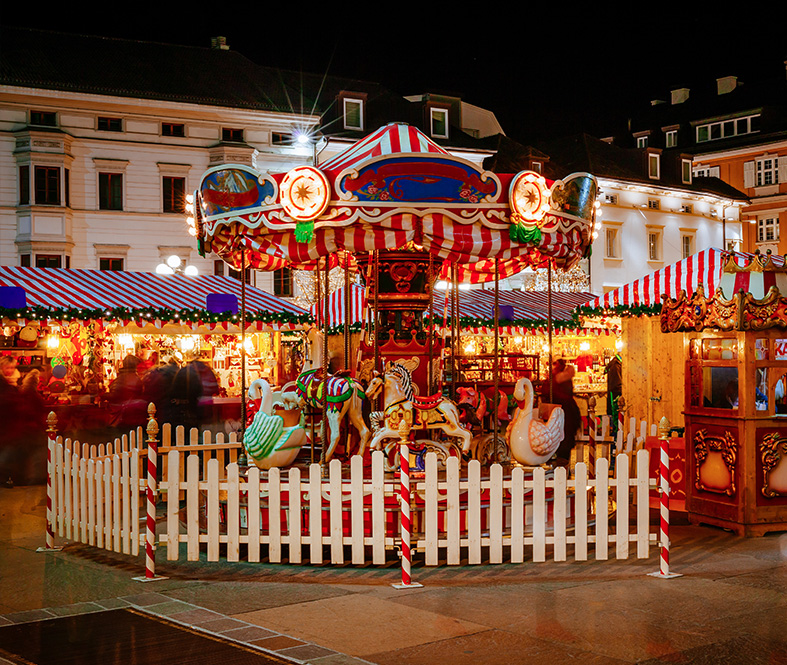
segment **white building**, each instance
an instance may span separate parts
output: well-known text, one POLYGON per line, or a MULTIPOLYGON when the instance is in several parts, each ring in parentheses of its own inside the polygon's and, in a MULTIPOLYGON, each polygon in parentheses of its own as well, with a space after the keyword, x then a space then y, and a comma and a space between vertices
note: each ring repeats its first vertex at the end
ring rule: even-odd
MULTIPOLYGON (((199 257, 185 221, 184 194, 197 188, 201 175, 211 166, 228 162, 249 164, 262 171, 282 172, 313 159, 312 146, 299 144, 293 137, 318 127, 329 140, 321 144, 321 161, 388 121, 401 120, 430 127, 432 136, 461 156, 479 163, 491 154, 494 141, 483 141, 457 128, 464 125, 456 103, 422 97, 414 103, 373 83, 291 73, 258 66, 220 41, 211 49, 72 35, 0 26, 0 245, 0 265, 10 265, 151 271, 173 253, 205 275, 229 269, 216 256, 199 257), (310 111, 302 114, 295 104, 310 111)), ((292 295, 290 278, 258 272, 254 278, 256 286, 284 296, 292 295)), ((500 126, 485 113, 484 126, 500 126)), ((481 109, 466 120, 475 127, 481 109)))
POLYGON ((582 135, 539 147, 551 157, 546 168, 551 177, 559 177, 562 171, 590 171, 599 179, 601 207, 597 215, 597 236, 593 244, 592 254, 585 268, 590 277, 590 290, 600 295, 709 247, 739 249, 742 237, 741 210, 749 202, 746 196, 717 178, 693 176, 691 156, 679 152, 652 148, 636 149, 621 149, 586 135, 582 135))

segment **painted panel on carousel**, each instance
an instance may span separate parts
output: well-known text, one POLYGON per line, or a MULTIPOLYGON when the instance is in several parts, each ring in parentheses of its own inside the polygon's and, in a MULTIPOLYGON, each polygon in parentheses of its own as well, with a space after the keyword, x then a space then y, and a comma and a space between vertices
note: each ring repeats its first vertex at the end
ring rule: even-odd
POLYGON ((737 446, 734 435, 729 431, 725 431, 721 434, 710 433, 705 429, 701 429, 693 437, 693 443, 695 463, 695 472, 694 483, 697 490, 722 494, 733 497, 736 491, 737 446))
POLYGON ((346 200, 371 201, 382 203, 440 203, 473 204, 496 201, 501 191, 499 180, 490 172, 481 172, 471 164, 451 157, 417 157, 408 155, 394 158, 386 157, 376 161, 368 162, 358 170, 350 169, 340 174, 336 181, 339 198, 346 200))
POLYGON ((275 203, 278 193, 278 188, 273 178, 266 174, 261 174, 251 168, 244 165, 231 164, 213 168, 207 171, 203 177, 199 189, 202 213, 206 222, 216 219, 244 215, 249 222, 255 222, 254 214, 275 203))

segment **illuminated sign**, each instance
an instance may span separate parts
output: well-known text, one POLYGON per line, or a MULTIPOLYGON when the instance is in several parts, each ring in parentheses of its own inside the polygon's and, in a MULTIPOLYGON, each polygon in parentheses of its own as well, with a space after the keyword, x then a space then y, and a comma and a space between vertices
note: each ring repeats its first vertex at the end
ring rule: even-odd
POLYGON ((322 172, 312 166, 299 166, 289 171, 285 176, 280 185, 280 198, 283 209, 291 218, 297 221, 307 221, 314 220, 322 214, 328 205, 330 197, 330 186, 327 179, 322 172))
POLYGON ((518 174, 512 182, 509 193, 509 199, 515 221, 520 223, 524 222, 526 226, 530 226, 527 222, 534 223, 542 220, 551 207, 550 196, 550 189, 544 177, 534 171, 525 171, 518 174))

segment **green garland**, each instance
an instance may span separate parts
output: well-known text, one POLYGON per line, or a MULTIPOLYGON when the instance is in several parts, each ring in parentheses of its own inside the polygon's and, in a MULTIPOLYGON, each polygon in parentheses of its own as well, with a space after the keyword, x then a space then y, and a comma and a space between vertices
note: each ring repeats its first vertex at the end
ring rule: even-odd
MULTIPOLYGON (((0 318, 25 318, 29 320, 43 320, 47 319, 84 321, 101 319, 116 320, 145 320, 151 322, 157 320, 168 323, 240 323, 240 314, 208 312, 200 309, 140 308, 131 308, 123 307, 91 309, 30 306, 25 308, 16 309, 0 308, 0 318)), ((302 324, 312 322, 312 317, 308 314, 295 314, 287 312, 246 312, 247 323, 260 322, 271 324, 276 323, 302 324)))
POLYGON ((579 306, 574 312, 574 317, 585 316, 649 316, 661 314, 662 304, 657 304, 649 305, 641 304, 639 305, 619 305, 608 307, 599 307, 579 306))

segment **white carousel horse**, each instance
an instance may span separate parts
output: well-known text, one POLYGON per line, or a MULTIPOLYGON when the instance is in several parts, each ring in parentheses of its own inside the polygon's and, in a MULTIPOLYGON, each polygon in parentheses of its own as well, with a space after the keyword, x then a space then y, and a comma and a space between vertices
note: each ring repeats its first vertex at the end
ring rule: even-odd
POLYGON ((536 466, 545 462, 553 456, 564 436, 564 427, 565 415, 563 409, 559 407, 553 409, 546 424, 533 414, 534 389, 529 379, 525 378, 520 378, 515 386, 514 395, 520 406, 516 410, 513 418, 506 431, 506 439, 514 459, 523 465, 536 466))
POLYGON ((459 423, 459 411, 456 404, 439 394, 425 398, 420 398, 414 395, 411 374, 402 364, 391 362, 382 376, 377 375, 372 379, 366 392, 369 399, 374 399, 380 389, 384 389, 384 426, 375 433, 370 445, 372 449, 379 449, 384 439, 391 438, 399 439, 398 426, 405 412, 409 412, 412 416, 413 428, 441 429, 447 434, 461 439, 463 452, 469 451, 471 446, 471 433, 459 423))
POLYGON ((307 332, 305 344, 306 356, 302 371, 297 378, 295 384, 297 393, 303 405, 307 405, 314 409, 323 409, 323 404, 327 401, 328 436, 323 437, 324 441, 328 440, 325 456, 325 462, 330 460, 338 443, 342 421, 346 415, 359 434, 359 445, 358 454, 364 455, 371 433, 363 417, 363 402, 366 396, 362 385, 355 379, 348 376, 330 375, 325 379, 323 369, 323 335, 315 327, 307 332))
POLYGON ((254 464, 261 469, 288 466, 294 461, 301 447, 307 443, 306 431, 300 425, 300 409, 297 403, 297 398, 292 394, 283 394, 282 401, 274 403, 270 385, 264 379, 257 379, 250 385, 248 393, 252 409, 257 408, 252 420, 244 432, 243 443, 254 464))

